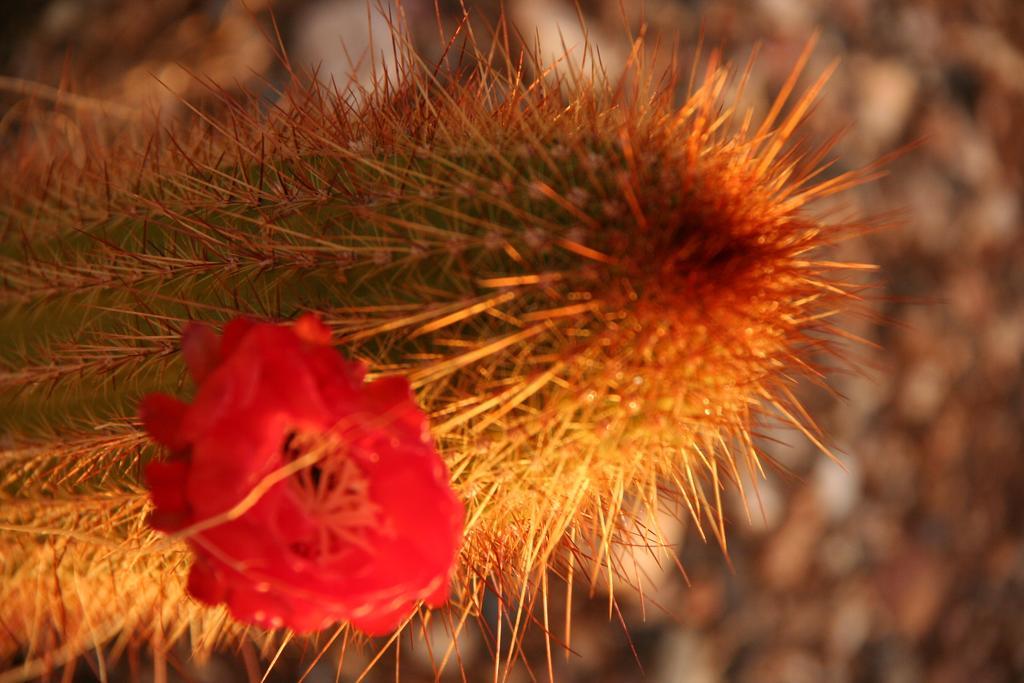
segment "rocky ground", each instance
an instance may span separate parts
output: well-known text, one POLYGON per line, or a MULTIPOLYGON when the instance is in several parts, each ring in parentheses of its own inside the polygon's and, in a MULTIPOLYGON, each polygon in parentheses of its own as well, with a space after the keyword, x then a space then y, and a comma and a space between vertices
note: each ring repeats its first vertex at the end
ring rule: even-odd
MULTIPOLYGON (((921 143, 886 166, 889 175, 848 195, 841 208, 872 215, 894 214, 896 225, 844 246, 843 258, 879 263, 883 267, 876 318, 852 321, 854 330, 880 346, 864 353, 870 370, 835 383, 845 400, 808 394, 811 410, 842 451, 845 472, 795 435, 774 435, 793 445, 768 447, 792 472, 761 483, 762 510, 749 523, 738 503, 731 508, 730 568, 717 547, 686 537, 679 550, 691 582, 652 566, 652 598, 664 611, 624 594, 621 605, 633 647, 616 618, 609 621, 606 601, 575 600, 573 657, 556 657, 557 679, 566 683, 650 680, 659 683, 800 683, 871 681, 891 683, 995 683, 1024 680, 1024 473, 1022 375, 1024 338, 1024 4, 1017 0, 648 0, 645 17, 652 32, 680 35, 683 59, 691 57, 698 37, 743 64, 759 43, 749 94, 752 104, 764 108, 814 30, 822 32, 808 72, 815 75, 837 57, 842 60, 811 123, 815 136, 851 126, 837 153, 845 167, 859 166, 911 142, 921 143)), ((203 73, 224 84, 259 88, 259 74, 281 78, 271 46, 260 33, 271 5, 294 60, 321 63, 323 74, 347 71, 337 36, 356 54, 366 44, 367 22, 363 0, 248 0, 246 9, 233 0, 51 0, 7 3, 0 12, 0 73, 45 83, 74 82, 80 90, 129 104, 157 99, 173 110, 177 93, 196 94, 188 72, 203 73)), ((556 0, 507 0, 511 16, 550 53, 559 52, 556 18, 570 38, 576 27, 573 8, 556 0)), ((611 69, 625 54, 618 1, 586 0, 582 6, 611 69)), ((204 681, 246 680, 245 666, 225 656, 200 669, 183 659, 175 676, 204 681)), ((489 656, 477 640, 462 643, 468 681, 489 680, 489 656)), ((401 680, 432 680, 421 654, 404 651, 401 680)), ((433 2, 405 0, 407 12, 432 18, 433 2)), ((302 668, 285 661, 270 680, 293 680, 302 668)), ((306 680, 334 680, 330 661, 306 680)), ((494 13, 497 1, 471 3, 475 12, 494 13)), ((638 27, 641 12, 628 0, 627 21, 638 27)), ((393 679, 393 661, 378 672, 379 680, 393 679)), ((80 666, 76 677, 92 681, 88 667, 80 666)), ((430 46, 430 18, 420 39, 430 46)), ((458 2, 440 3, 454 17, 458 2)))

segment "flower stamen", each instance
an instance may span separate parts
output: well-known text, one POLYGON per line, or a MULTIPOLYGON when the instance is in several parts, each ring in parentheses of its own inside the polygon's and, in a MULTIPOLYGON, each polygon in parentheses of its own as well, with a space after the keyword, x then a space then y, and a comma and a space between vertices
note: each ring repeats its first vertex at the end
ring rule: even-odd
POLYGON ((322 457, 310 466, 299 471, 292 479, 297 498, 315 529, 310 538, 292 544, 292 551, 303 558, 324 561, 329 561, 348 548, 355 547, 370 552, 370 536, 382 525, 380 508, 369 499, 369 481, 345 442, 324 434, 307 434, 294 430, 286 435, 281 453, 288 462, 317 450, 322 451, 322 457))

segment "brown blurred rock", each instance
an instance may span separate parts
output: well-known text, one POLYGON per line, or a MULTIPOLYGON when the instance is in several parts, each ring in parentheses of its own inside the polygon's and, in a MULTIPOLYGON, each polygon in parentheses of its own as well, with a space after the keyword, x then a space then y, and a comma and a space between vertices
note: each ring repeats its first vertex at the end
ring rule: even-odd
POLYGON ((877 59, 859 58, 851 66, 856 84, 857 120, 857 135, 867 155, 876 156, 884 150, 891 149, 901 136, 917 99, 919 87, 918 76, 905 62, 892 59, 877 59))
POLYGON ((814 555, 813 551, 820 538, 825 522, 824 513, 817 499, 811 490, 803 488, 796 495, 792 502, 786 519, 782 526, 767 542, 761 561, 761 575, 768 585, 777 590, 794 588, 805 579, 810 568, 814 555))
POLYGON ((932 626, 944 601, 950 581, 950 574, 941 557, 921 547, 908 544, 896 554, 879 575, 877 584, 884 605, 888 606, 894 618, 896 627, 905 635, 913 640, 921 639, 932 626))

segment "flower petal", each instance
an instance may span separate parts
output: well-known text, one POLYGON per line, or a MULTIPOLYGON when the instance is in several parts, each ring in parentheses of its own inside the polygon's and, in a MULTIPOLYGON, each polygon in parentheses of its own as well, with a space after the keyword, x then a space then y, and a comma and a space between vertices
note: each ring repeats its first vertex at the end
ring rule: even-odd
POLYGON ((257 325, 255 321, 246 317, 238 317, 229 322, 225 327, 223 331, 223 335, 221 340, 220 353, 222 359, 227 359, 233 354, 249 331, 257 325))
POLYGON ((154 506, 162 513, 177 513, 187 510, 188 506, 185 487, 187 480, 189 465, 188 461, 181 459, 169 461, 152 461, 145 466, 144 479, 145 485, 149 489, 154 506))
POLYGON ((428 420, 424 412, 416 405, 408 379, 403 376, 388 376, 363 385, 361 394, 357 405, 359 409, 373 415, 373 426, 393 436, 399 436, 402 442, 412 441, 412 445, 419 445, 430 441, 428 420))
POLYGON ((298 318, 293 326, 294 333, 302 340, 313 345, 326 346, 330 345, 332 335, 330 330, 315 314, 307 313, 298 318))
POLYGON ((185 362, 194 381, 198 384, 202 383, 216 367, 220 362, 220 339, 210 327, 202 323, 190 322, 184 328, 182 334, 182 351, 185 362))
POLYGON ((187 589, 190 595, 197 600, 207 605, 214 606, 222 602, 226 594, 226 588, 206 558, 197 557, 192 566, 188 578, 187 589))
POLYGON ((144 428, 153 439, 173 451, 180 451, 188 445, 181 432, 181 427, 189 406, 176 398, 162 393, 152 393, 147 395, 141 400, 138 412, 144 428))
POLYGON ((416 606, 416 602, 411 601, 400 604, 396 607, 374 609, 369 615, 350 618, 351 625, 370 636, 380 636, 385 635, 393 631, 405 621, 413 612, 416 606))

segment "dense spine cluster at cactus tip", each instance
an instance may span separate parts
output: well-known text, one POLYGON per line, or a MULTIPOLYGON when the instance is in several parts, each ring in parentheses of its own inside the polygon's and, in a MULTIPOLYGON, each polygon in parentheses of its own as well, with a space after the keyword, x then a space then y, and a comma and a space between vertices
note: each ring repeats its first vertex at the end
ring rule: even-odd
POLYGON ((409 379, 467 515, 449 606, 419 614, 457 631, 480 616, 485 592, 498 597, 500 656, 513 660, 523 630, 542 627, 560 644, 566 630, 547 619, 551 576, 569 584, 624 580, 622 544, 660 545, 655 515, 666 509, 686 517, 705 538, 725 545, 723 492, 743 480, 758 480, 764 460, 752 435, 769 420, 790 423, 824 449, 821 437, 793 394, 799 380, 821 381, 822 365, 837 357, 835 316, 858 306, 851 272, 868 266, 831 262, 828 247, 864 226, 826 224, 806 208, 815 200, 864 181, 869 173, 826 174, 828 147, 806 148, 793 141, 824 80, 799 97, 791 96, 807 52, 773 107, 756 121, 722 97, 743 75, 711 63, 693 82, 648 70, 638 41, 626 77, 611 80, 593 63, 547 71, 510 49, 479 52, 457 34, 442 65, 425 65, 401 47, 399 74, 366 92, 296 84, 272 103, 224 98, 211 114, 194 110, 180 122, 132 125, 85 122, 46 134, 37 128, 4 153, 0 211, 0 656, 26 678, 94 649, 112 658, 143 642, 159 652, 184 639, 199 653, 255 637, 273 650, 287 634, 243 629, 223 609, 205 607, 184 594, 190 559, 184 539, 152 531, 141 471, 159 452, 146 438, 135 415, 140 396, 157 391, 186 396, 190 390, 179 348, 182 329, 193 320, 218 330, 236 316, 283 324, 311 311, 329 328, 338 351, 367 365, 368 380, 397 374, 409 379))

